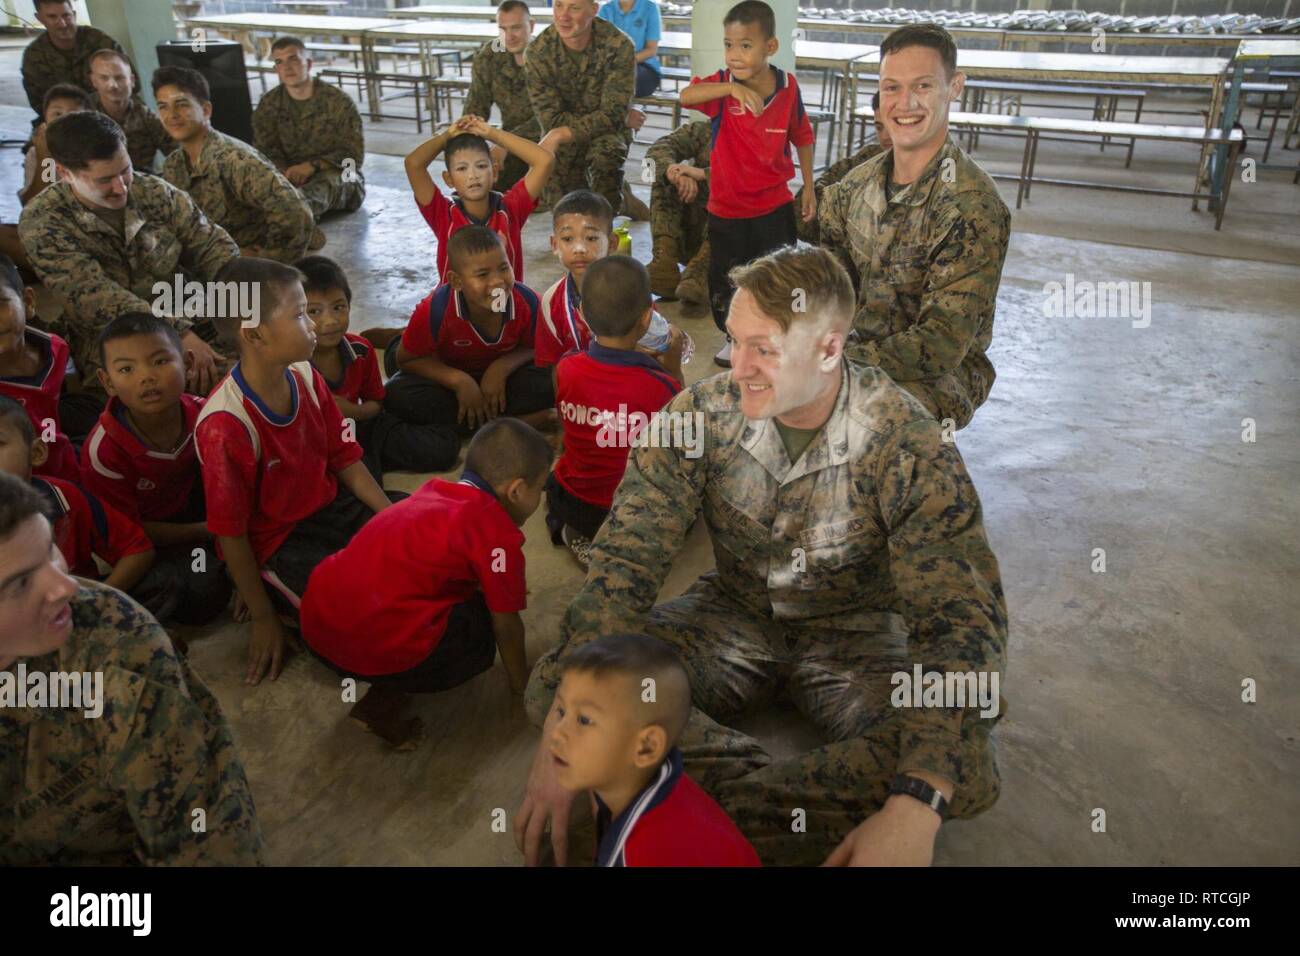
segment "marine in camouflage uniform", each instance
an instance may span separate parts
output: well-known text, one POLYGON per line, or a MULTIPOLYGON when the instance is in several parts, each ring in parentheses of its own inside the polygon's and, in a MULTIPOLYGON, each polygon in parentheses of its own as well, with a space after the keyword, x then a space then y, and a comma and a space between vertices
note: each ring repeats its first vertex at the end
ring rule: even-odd
POLYGON ((113 49, 130 62, 133 79, 133 94, 139 92, 139 75, 120 43, 105 33, 91 26, 77 26, 73 49, 65 51, 58 49, 50 40, 48 33, 40 35, 24 50, 21 68, 23 86, 30 104, 37 114, 36 122, 40 122, 43 99, 47 90, 58 83, 71 83, 91 93, 95 92, 89 81, 88 65, 91 55, 102 49, 113 49))
POLYGON ((949 139, 917 179, 887 199, 885 186, 892 171, 892 150, 851 171, 841 182, 826 189, 819 207, 820 240, 850 264, 858 279, 859 297, 847 356, 882 369, 917 398, 940 420, 951 419, 957 428, 964 427, 989 394, 996 374, 986 354, 992 339, 996 297, 1009 240, 1010 214, 990 177, 949 139))
MULTIPOLYGON (((852 170, 883 152, 885 148, 878 143, 872 142, 851 156, 839 160, 826 168, 824 172, 814 180, 814 191, 820 208, 824 191, 829 186, 839 182, 852 170)), ((812 244, 820 244, 820 230, 817 218, 808 223, 798 216, 797 221, 797 233, 799 239, 812 244)), ((801 208, 802 194, 805 188, 801 185, 796 196, 796 208, 801 208)))
POLYGON ((245 774, 218 703, 153 617, 119 591, 84 581, 72 601, 72 633, 66 644, 48 655, 23 659, 27 672, 102 673, 103 712, 98 718, 86 717, 84 708, 0 708, 0 847, 0 865, 253 865, 265 863, 265 848, 245 774))
MULTIPOLYGON (((539 142, 543 133, 528 95, 525 68, 515 61, 515 55, 507 50, 494 50, 497 39, 484 44, 473 57, 471 83, 463 108, 463 114, 473 114, 490 121, 492 105, 496 104, 501 114, 500 128, 533 142, 539 142)), ((526 175, 528 164, 508 152, 501 173, 493 188, 503 193, 526 175)))
POLYGON ((149 172, 153 169, 155 153, 162 152, 165 157, 178 148, 166 130, 157 114, 148 107, 140 96, 134 95, 129 99, 125 116, 120 119, 113 117, 103 106, 98 92, 91 94, 92 106, 115 120, 126 136, 128 153, 135 171, 149 172))
POLYGON ((222 227, 243 250, 256 247, 258 255, 290 264, 304 255, 314 229, 314 217, 305 200, 285 176, 254 148, 215 129, 208 128, 197 163, 192 164, 185 149, 178 149, 165 160, 162 173, 167 182, 188 194, 211 221, 222 227))
POLYGON ((709 170, 713 127, 707 120, 689 122, 660 138, 647 150, 645 167, 653 176, 650 206, 650 224, 653 254, 648 268, 655 293, 668 298, 677 297, 693 298, 674 291, 682 284, 693 282, 699 287, 695 297, 702 303, 707 301, 708 244, 707 234, 709 182, 700 183, 697 198, 688 204, 681 200, 676 186, 667 180, 666 173, 671 165, 688 162, 697 169, 709 170), (680 277, 676 276, 678 263, 688 267, 680 277))
MULTIPOLYGON (((126 312, 153 311, 154 284, 161 281, 173 286, 177 273, 194 280, 210 280, 240 250, 225 230, 210 221, 190 197, 159 177, 143 176, 133 180, 123 214, 124 227, 120 230, 78 201, 69 182, 59 182, 47 187, 23 209, 18 232, 35 270, 48 289, 63 297, 66 304, 57 330, 69 343, 85 388, 94 389, 99 361, 96 338, 108 322, 126 312)), ((210 341, 216 331, 207 319, 196 324, 185 318, 173 318, 174 325, 181 335, 191 330, 210 341)))
POLYGON ((354 211, 360 207, 365 198, 365 182, 361 171, 365 148, 362 121, 355 103, 339 88, 317 78, 312 78, 312 96, 302 101, 293 99, 282 84, 262 96, 253 115, 254 146, 281 171, 300 162, 316 165, 316 172, 299 188, 317 221, 329 211, 354 211))
POLYGON ((608 518, 593 544, 587 580, 565 614, 560 645, 538 660, 525 697, 531 720, 543 724, 559 678, 559 658, 567 649, 608 633, 642 630, 675 646, 690 676, 695 708, 680 743, 689 773, 723 805, 768 864, 819 864, 853 828, 883 805, 892 777, 906 771, 929 771, 956 783, 951 816, 971 817, 991 807, 1000 792, 990 718, 980 718, 978 709, 894 708, 890 676, 920 663, 925 671, 1004 671, 1008 624, 998 565, 983 531, 980 501, 957 449, 922 405, 876 369, 845 361, 835 409, 793 466, 773 419, 748 421, 729 373, 700 381, 677 396, 665 411, 703 417, 703 455, 692 460, 681 448, 634 448, 608 518), (821 731, 827 745, 792 759, 773 761, 758 742, 724 723, 770 698, 778 686, 821 731), (717 563, 680 597, 654 605, 667 573, 702 510, 717 563), (791 828, 795 809, 806 811, 806 833, 791 828))
POLYGON ((621 209, 625 166, 633 134, 627 124, 627 112, 634 96, 635 54, 632 41, 610 22, 596 18, 591 23, 591 41, 580 53, 567 49, 553 25, 546 28, 529 44, 525 70, 529 98, 544 132, 563 126, 573 130, 574 140, 561 146, 556 154, 556 164, 542 202, 553 206, 561 196, 575 189, 590 189, 607 198, 616 214, 621 209))

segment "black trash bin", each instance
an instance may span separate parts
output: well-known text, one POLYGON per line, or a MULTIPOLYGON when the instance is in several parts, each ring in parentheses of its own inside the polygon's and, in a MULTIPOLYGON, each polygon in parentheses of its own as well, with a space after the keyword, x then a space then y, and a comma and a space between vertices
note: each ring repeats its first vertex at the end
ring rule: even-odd
POLYGON ((200 39, 163 41, 156 46, 159 66, 180 66, 195 69, 205 77, 209 85, 212 99, 212 124, 215 129, 253 145, 252 107, 242 46, 237 42, 209 36, 200 39))

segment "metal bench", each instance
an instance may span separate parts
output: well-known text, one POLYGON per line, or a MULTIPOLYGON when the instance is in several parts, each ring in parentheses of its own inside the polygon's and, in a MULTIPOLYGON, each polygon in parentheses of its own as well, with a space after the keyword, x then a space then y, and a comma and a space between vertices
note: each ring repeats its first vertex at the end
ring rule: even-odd
MULTIPOLYGON (((364 87, 371 82, 376 84, 379 103, 389 100, 414 96, 417 132, 422 132, 424 118, 421 100, 428 100, 432 112, 432 99, 431 78, 425 73, 394 73, 334 68, 319 70, 318 75, 324 79, 334 79, 339 86, 348 81, 357 84, 357 99, 366 102, 364 87), (387 96, 383 95, 384 85, 397 87, 399 92, 387 96)), ((411 119, 411 117, 400 114, 385 113, 379 110, 362 109, 362 114, 374 119, 411 119)), ((435 121, 431 116, 431 124, 435 121)))
MULTIPOLYGON (((1144 100, 1147 94, 1146 89, 1079 85, 1075 84, 970 79, 966 82, 962 100, 962 112, 985 112, 986 93, 990 91, 1012 93, 1016 107, 1014 115, 1022 115, 1024 93, 1092 98, 1093 104, 1089 107, 1071 103, 1035 103, 1036 106, 1055 109, 1092 109, 1092 119, 1099 121, 1115 121, 1120 100, 1130 98, 1136 101, 1133 107, 1133 122, 1140 122, 1144 100)), ((1125 165, 1130 164, 1136 142, 1130 139, 1125 165)), ((968 132, 971 148, 975 148, 979 132, 973 129, 968 132)), ((1109 137, 1101 137, 1100 148, 1103 152, 1109 141, 1109 137)))
MULTIPOLYGON (((1221 129, 1064 118, 972 113, 954 111, 949 114, 949 126, 960 129, 976 126, 997 135, 1023 136, 1025 143, 1020 174, 991 173, 996 178, 1017 180, 1017 210, 1029 197, 1033 183, 1105 190, 1150 195, 1162 195, 1193 199, 1192 208, 1196 210, 1201 199, 1212 200, 1211 194, 1201 192, 1204 164, 1198 161, 1196 181, 1192 192, 1103 183, 1035 177, 1038 142, 1042 139, 1073 142, 1090 142, 1095 137, 1133 138, 1169 142, 1186 142, 1201 146, 1203 158, 1207 147, 1227 144, 1229 148, 1227 166, 1233 170, 1244 139, 1241 130, 1234 128, 1226 138, 1221 129)), ((862 138, 875 115, 870 106, 856 109, 851 117, 850 140, 857 124, 862 123, 862 138)), ((1234 175, 1225 177, 1223 191, 1216 210, 1215 229, 1220 229, 1234 175)))

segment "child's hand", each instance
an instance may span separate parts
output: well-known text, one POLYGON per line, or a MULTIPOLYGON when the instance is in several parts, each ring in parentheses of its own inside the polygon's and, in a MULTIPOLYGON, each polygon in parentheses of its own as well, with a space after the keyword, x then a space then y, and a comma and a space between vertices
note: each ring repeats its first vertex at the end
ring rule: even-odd
POLYGON ((817 212, 817 200, 815 190, 805 186, 802 197, 802 218, 804 222, 811 222, 816 218, 817 212))
POLYGON ((277 616, 273 613, 265 617, 252 619, 252 632, 249 647, 249 664, 245 682, 250 685, 258 685, 268 673, 272 681, 276 681, 281 673, 286 640, 283 628, 277 616))
POLYGON ((638 131, 642 128, 646 121, 646 116, 645 112, 635 107, 629 107, 626 117, 626 125, 634 131, 638 131))
POLYGON ((682 175, 677 179, 676 186, 680 200, 684 203, 688 204, 694 202, 699 193, 699 186, 696 180, 688 175, 682 175))
POLYGON ((464 114, 455 120, 448 126, 447 131, 448 138, 464 133, 470 132, 469 124, 472 120, 479 119, 471 114, 464 114))
POLYGON ((479 387, 483 395, 489 418, 495 418, 504 414, 506 402, 506 383, 507 375, 503 370, 505 366, 495 363, 486 370, 479 383, 479 387))
POLYGON ((467 375, 460 380, 455 389, 459 406, 457 422, 473 429, 490 420, 486 401, 479 384, 467 375))
POLYGON ((763 98, 754 90, 736 81, 731 81, 731 94, 739 103, 742 110, 747 110, 756 116, 761 115, 764 109, 763 98))
POLYGON ((461 124, 460 132, 472 134, 488 140, 493 129, 485 120, 480 117, 470 114, 471 115, 461 117, 457 122, 461 124))

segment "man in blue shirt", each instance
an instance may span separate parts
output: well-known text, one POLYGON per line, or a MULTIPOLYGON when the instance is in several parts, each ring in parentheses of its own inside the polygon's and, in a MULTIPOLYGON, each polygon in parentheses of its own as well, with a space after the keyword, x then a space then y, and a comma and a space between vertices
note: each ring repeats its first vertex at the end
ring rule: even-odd
POLYGON ((658 89, 661 79, 661 66, 656 53, 662 30, 660 10, 657 3, 652 0, 610 0, 601 7, 598 16, 612 23, 630 38, 634 45, 636 66, 635 97, 647 97, 658 89))

